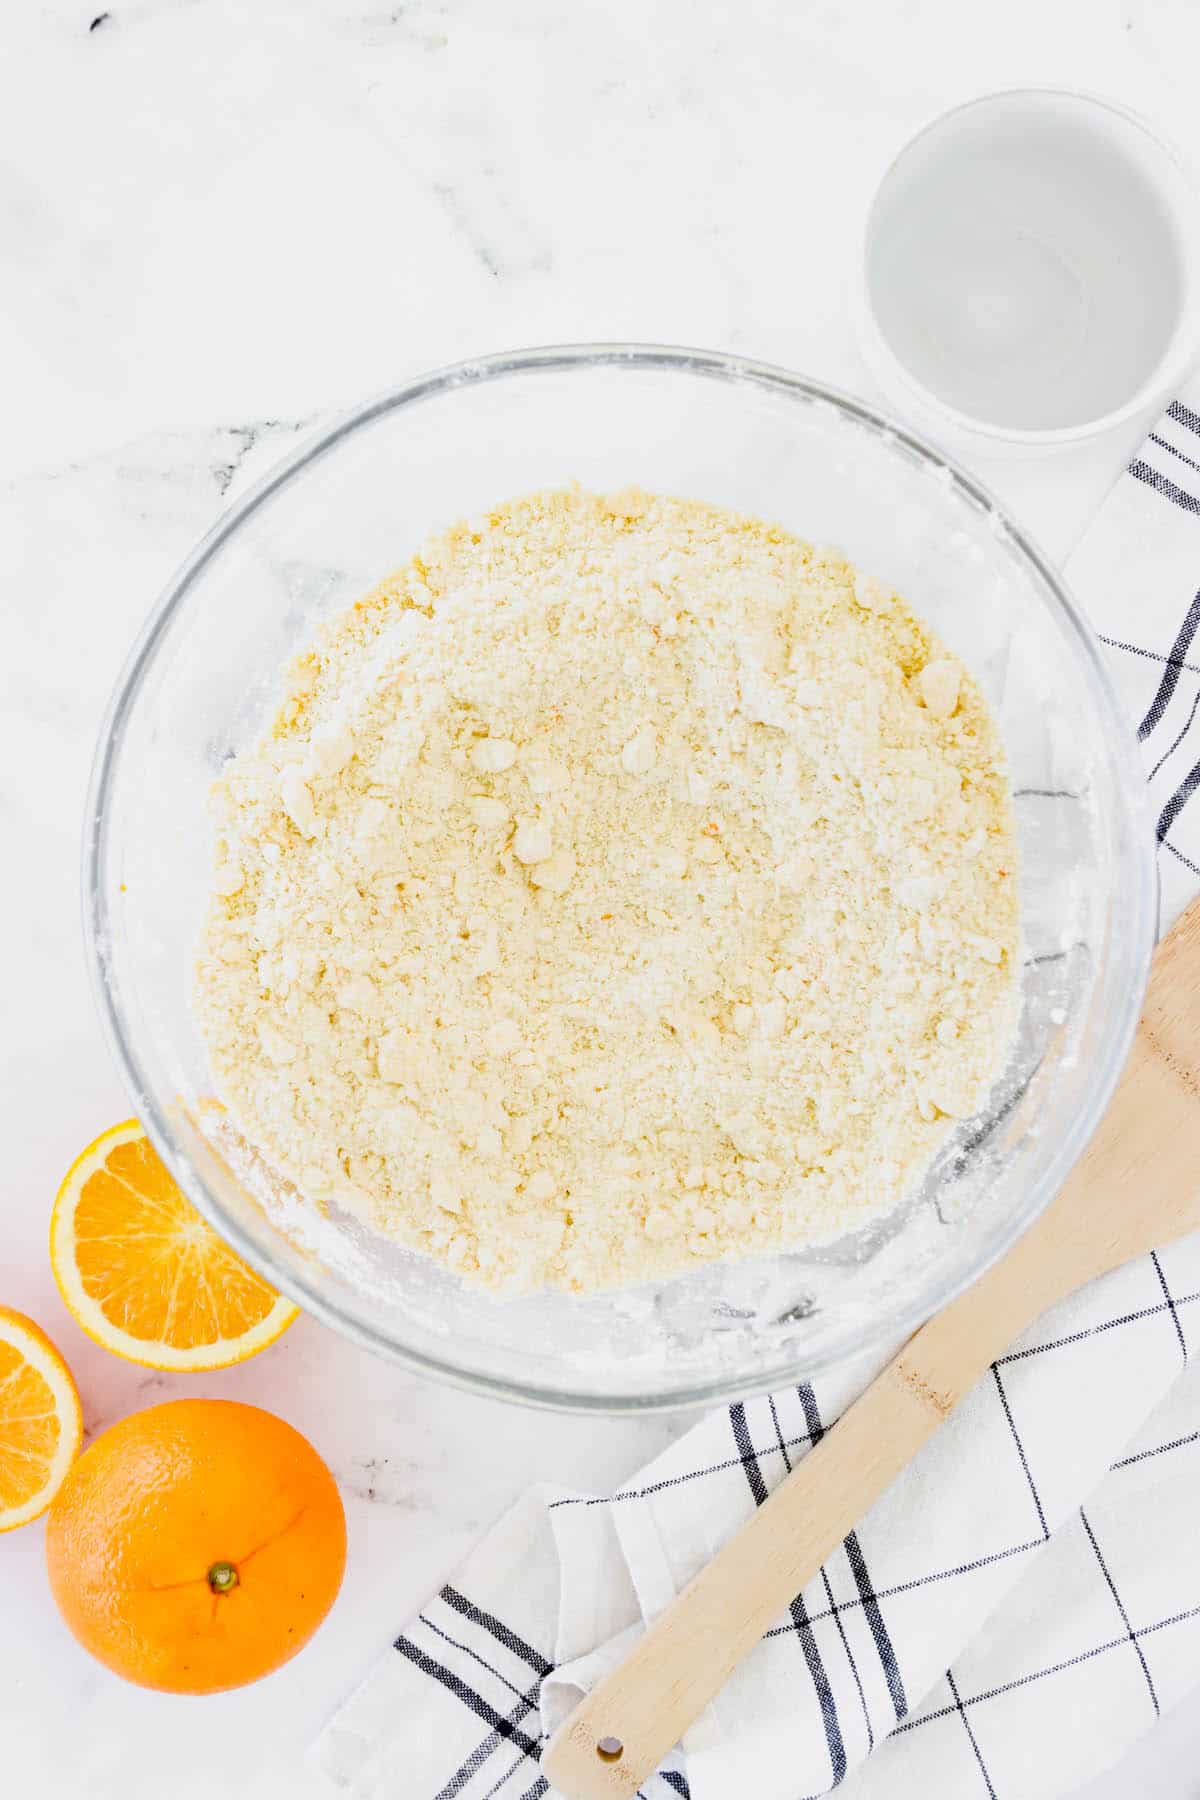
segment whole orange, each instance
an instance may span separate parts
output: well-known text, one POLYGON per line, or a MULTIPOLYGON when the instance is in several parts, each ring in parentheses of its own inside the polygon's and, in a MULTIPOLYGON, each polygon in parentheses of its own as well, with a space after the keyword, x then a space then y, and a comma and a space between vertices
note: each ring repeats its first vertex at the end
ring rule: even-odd
POLYGON ((236 1402, 184 1398, 134 1414, 100 1436, 75 1463, 49 1512, 46 1550, 51 1589, 67 1624, 83 1646, 116 1673, 137 1684, 174 1692, 209 1693, 249 1683, 279 1667, 306 1643, 328 1612, 339 1590, 345 1565, 346 1535, 343 1505, 329 1470, 306 1439, 281 1419, 261 1409, 236 1402))

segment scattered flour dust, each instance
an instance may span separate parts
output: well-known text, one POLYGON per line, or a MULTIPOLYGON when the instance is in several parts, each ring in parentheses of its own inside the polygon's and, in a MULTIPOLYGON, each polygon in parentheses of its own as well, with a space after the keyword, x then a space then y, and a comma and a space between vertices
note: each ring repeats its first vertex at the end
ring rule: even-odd
POLYGON ((454 526, 332 624, 291 668, 286 700, 269 735, 233 762, 214 788, 219 864, 197 972, 197 1007, 219 1089, 242 1132, 315 1203, 336 1201, 471 1280, 513 1292, 551 1285, 581 1292, 661 1277, 713 1261, 833 1239, 891 1208, 1000 1070, 1014 1029, 1018 930, 1013 831, 1001 739, 976 684, 891 590, 774 526, 709 505, 631 490, 610 496, 571 490, 536 493, 454 526))

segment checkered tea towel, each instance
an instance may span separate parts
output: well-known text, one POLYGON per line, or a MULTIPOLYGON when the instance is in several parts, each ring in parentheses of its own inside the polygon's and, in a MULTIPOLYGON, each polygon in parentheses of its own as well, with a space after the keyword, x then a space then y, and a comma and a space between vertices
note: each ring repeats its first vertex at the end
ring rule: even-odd
MULTIPOLYGON (((1200 1369, 1185 1371, 1190 1347, 1200 1347, 1200 1242, 1189 1241, 1120 1270, 1057 1307, 1013 1346, 799 1596, 643 1791, 646 1800, 802 1799, 842 1787, 850 1797, 1017 1800, 1066 1794, 1107 1766, 1165 1710, 1200 1683, 1200 1369)), ((862 1369, 714 1412, 611 1497, 541 1489, 528 1492, 412 1621, 323 1733, 315 1754, 325 1771, 351 1795, 418 1800, 537 1800, 550 1790, 538 1767, 542 1743, 573 1705, 819 1438, 874 1371, 862 1369)), ((1200 723, 1200 390, 1171 406, 1100 513, 1069 566, 1073 586, 1090 610, 1147 756, 1161 846, 1165 926, 1200 885, 1200 723)))

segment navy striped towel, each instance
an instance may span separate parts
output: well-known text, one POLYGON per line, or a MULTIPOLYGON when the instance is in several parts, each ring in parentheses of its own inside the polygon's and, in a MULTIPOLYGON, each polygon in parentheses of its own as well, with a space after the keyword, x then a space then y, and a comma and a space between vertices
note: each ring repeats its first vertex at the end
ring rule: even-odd
MULTIPOLYGON (((646 1798, 798 1800, 843 1786, 850 1797, 1028 1800, 1065 1794, 1106 1766, 1200 1680, 1200 1373, 1184 1373, 1190 1346, 1200 1346, 1200 1242, 1190 1241, 1119 1271, 1057 1307, 1009 1351, 779 1621, 643 1792, 646 1798)), ((538 1764, 546 1734, 817 1439, 874 1371, 864 1368, 715 1412, 611 1497, 542 1489, 527 1493, 397 1639, 395 1647, 325 1729, 315 1752, 324 1771, 351 1794, 429 1800, 535 1800, 549 1791, 538 1764)), ((1161 838, 1164 927, 1200 886, 1200 725, 1200 390, 1170 407, 1076 551, 1068 572, 1103 639, 1147 756, 1161 838)))

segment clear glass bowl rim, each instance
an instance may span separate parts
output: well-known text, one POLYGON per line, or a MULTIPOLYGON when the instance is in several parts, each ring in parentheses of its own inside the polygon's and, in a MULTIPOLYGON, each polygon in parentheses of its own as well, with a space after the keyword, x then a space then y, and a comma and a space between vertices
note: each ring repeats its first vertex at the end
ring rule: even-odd
POLYGON ((949 458, 901 425, 835 387, 768 363, 727 353, 677 346, 619 342, 552 345, 502 352, 449 364, 384 392, 343 416, 277 464, 222 515, 176 572, 151 610, 118 678, 98 736, 86 808, 82 866, 82 904, 86 952, 102 1027, 141 1121, 168 1168, 211 1225, 260 1273, 319 1321, 358 1345, 430 1378, 461 1389, 549 1410, 615 1414, 653 1412, 725 1402, 812 1378, 822 1370, 902 1340, 981 1276, 1039 1216, 1087 1145, 1119 1079, 1137 1027, 1155 936, 1157 880, 1144 784, 1134 744, 1092 634, 1052 564, 985 487, 949 458), (1127 919, 1125 951, 1134 972, 1094 1067, 1090 1094, 1024 1201, 957 1279, 940 1286, 931 1280, 866 1335, 859 1326, 800 1364, 791 1360, 741 1379, 695 1381, 672 1391, 621 1396, 531 1385, 467 1368, 399 1342, 319 1290, 298 1255, 294 1267, 282 1267, 205 1186, 176 1139, 127 1024, 122 998, 103 948, 112 928, 103 874, 111 849, 108 801, 125 727, 176 612, 221 546, 277 491, 348 436, 379 417, 460 387, 528 374, 563 372, 596 367, 627 367, 742 383, 829 408, 900 446, 937 472, 976 508, 988 513, 1043 582, 1090 676, 1096 702, 1111 718, 1114 761, 1125 770, 1117 785, 1132 843, 1142 843, 1127 919))

